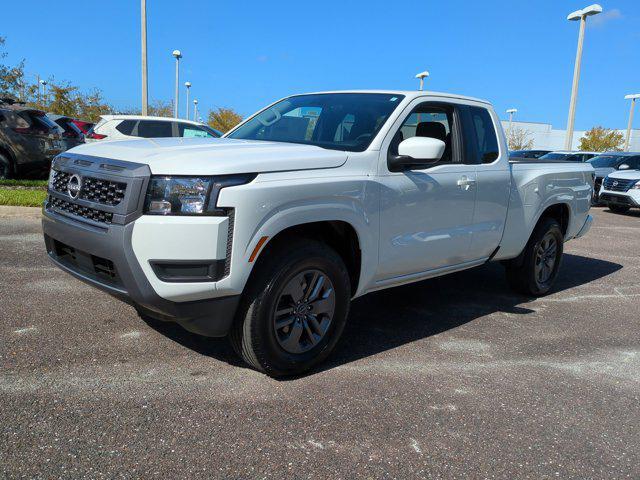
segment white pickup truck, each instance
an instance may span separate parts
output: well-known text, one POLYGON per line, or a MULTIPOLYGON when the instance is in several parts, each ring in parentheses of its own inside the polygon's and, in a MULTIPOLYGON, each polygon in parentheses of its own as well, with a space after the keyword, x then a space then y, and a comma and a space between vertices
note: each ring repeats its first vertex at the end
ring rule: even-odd
POLYGON ((525 295, 543 295, 551 289, 560 267, 564 241, 584 235, 589 229, 594 170, 586 163, 511 163, 500 121, 488 102, 456 95, 413 91, 352 91, 297 95, 280 100, 247 119, 220 139, 148 139, 105 142, 77 147, 55 158, 42 222, 48 255, 61 269, 133 305, 141 315, 178 323, 189 331, 208 336, 229 336, 236 351, 251 366, 273 376, 299 374, 326 358, 338 341, 348 316, 350 300, 368 293, 497 261, 503 262, 510 284, 525 295))

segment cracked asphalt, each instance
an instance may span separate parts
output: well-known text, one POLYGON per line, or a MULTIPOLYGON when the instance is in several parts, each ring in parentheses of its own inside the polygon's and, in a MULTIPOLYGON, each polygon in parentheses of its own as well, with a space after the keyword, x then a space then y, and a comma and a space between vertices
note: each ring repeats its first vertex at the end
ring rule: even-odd
POLYGON ((418 478, 552 478, 609 479, 640 478, 640 212, 620 216, 601 208, 594 209, 595 224, 588 236, 568 243, 558 286, 550 296, 534 300, 511 294, 498 264, 369 295, 355 302, 342 342, 322 369, 299 379, 276 381, 240 365, 225 339, 204 339, 170 324, 146 324, 131 308, 55 269, 45 256, 38 218, 0 218, 0 478, 256 478, 291 479, 418 478))

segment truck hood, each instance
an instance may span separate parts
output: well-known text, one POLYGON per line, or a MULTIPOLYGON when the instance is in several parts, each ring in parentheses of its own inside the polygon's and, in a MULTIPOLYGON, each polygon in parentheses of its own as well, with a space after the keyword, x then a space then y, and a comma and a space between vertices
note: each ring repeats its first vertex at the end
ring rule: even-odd
POLYGON ((624 170, 622 171, 614 171, 613 173, 609 174, 609 178, 626 179, 631 179, 640 180, 640 170, 624 170))
POLYGON ((345 151, 329 150, 315 146, 299 144, 219 138, 155 138, 96 142, 72 148, 69 152, 75 154, 148 164, 153 174, 166 175, 211 175, 247 173, 333 168, 343 165, 348 157, 345 151))

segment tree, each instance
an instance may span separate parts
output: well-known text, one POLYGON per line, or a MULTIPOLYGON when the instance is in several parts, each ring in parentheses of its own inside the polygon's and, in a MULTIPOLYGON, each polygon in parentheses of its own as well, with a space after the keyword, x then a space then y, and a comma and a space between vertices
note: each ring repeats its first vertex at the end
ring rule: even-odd
MULTIPOLYGON (((18 65, 11 67, 0 63, 0 96, 7 96, 15 98, 22 98, 25 94, 24 71, 24 59, 18 65)), ((4 48, 5 41, 5 37, 0 37, 0 48, 4 48)), ((0 51, 0 60, 4 59, 7 55, 5 51, 0 51)))
POLYGON ((230 108, 219 108, 216 110, 211 110, 208 115, 208 123, 211 127, 224 133, 230 130, 235 126, 242 121, 242 116, 230 108))
MULTIPOLYGON (((152 103, 148 105, 148 116, 169 117, 174 117, 174 109, 173 107, 174 103, 172 100, 168 101, 155 99, 152 103)), ((132 107, 122 110, 118 110, 118 114, 135 115, 142 115, 140 107, 132 107)))
MULTIPOLYGON (((45 99, 40 96, 40 84, 28 82, 24 71, 25 61, 23 60, 15 66, 11 67, 0 63, 0 96, 7 96, 23 100, 30 107, 49 112, 95 122, 99 119, 100 115, 113 112, 113 108, 103 100, 101 92, 96 89, 86 93, 67 82, 57 83, 51 78, 47 79, 47 91, 45 99)), ((0 51, 0 61, 8 56, 6 52, 0 51)), ((5 41, 4 37, 0 37, 0 48, 4 47, 5 41)))
POLYGON ((584 136, 580 139, 579 150, 584 151, 594 151, 598 152, 605 151, 621 151, 624 140, 623 135, 616 131, 599 126, 596 126, 586 132, 584 136))
POLYGON ((170 117, 174 117, 174 104, 173 100, 170 101, 156 100, 148 106, 148 116, 170 117))
POLYGON ((511 150, 528 150, 533 148, 533 140, 529 138, 532 133, 528 131, 517 127, 513 127, 507 131, 507 136, 508 148, 511 150))

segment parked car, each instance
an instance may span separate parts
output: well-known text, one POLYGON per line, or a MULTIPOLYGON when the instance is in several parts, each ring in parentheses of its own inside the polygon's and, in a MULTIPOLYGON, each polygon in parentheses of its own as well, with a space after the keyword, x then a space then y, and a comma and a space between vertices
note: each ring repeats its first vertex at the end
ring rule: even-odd
POLYGON ((550 150, 541 150, 514 150, 509 152, 509 157, 515 159, 536 159, 542 156, 551 152, 550 150))
POLYGON ((0 99, 0 179, 26 176, 39 177, 47 175, 53 157, 64 150, 63 142, 57 124, 48 118, 44 112, 26 106, 21 102, 17 102, 11 99, 0 99))
POLYGON ((87 135, 87 142, 107 139, 112 140, 117 140, 137 138, 188 137, 220 137, 222 133, 202 123, 193 121, 164 117, 137 116, 131 115, 103 115, 100 120, 87 135))
POLYGON ((66 116, 49 113, 47 116, 58 125, 60 133, 62 137, 64 151, 76 146, 84 142, 84 135, 80 129, 75 124, 72 118, 66 116))
POLYGON ((546 154, 538 158, 543 161, 553 161, 576 162, 584 162, 600 154, 600 152, 571 151, 570 151, 555 151, 546 154))
POLYGON ((588 162, 593 166, 595 173, 593 205, 599 205, 599 192, 604 178, 611 173, 619 169, 622 164, 626 166, 623 168, 638 169, 640 162, 640 153, 634 152, 607 152, 592 158, 588 162))
POLYGON ((599 196, 600 202, 606 204, 611 211, 617 213, 625 213, 631 208, 640 208, 640 162, 637 157, 632 157, 619 165, 617 170, 605 177, 602 183, 599 196))
POLYGON ((295 95, 276 102, 240 124, 220 139, 164 139, 105 142, 82 145, 56 158, 43 217, 44 238, 49 256, 61 269, 135 306, 141 315, 176 322, 192 332, 213 337, 229 334, 235 350, 250 366, 274 376, 298 374, 323 361, 335 346, 345 325, 351 299, 379 290, 498 261, 504 263, 510 286, 529 297, 549 293, 559 272, 564 242, 586 234, 593 220, 589 214, 593 168, 585 163, 509 163, 505 136, 498 116, 489 102, 450 94, 416 91, 361 91, 295 95))
POLYGON ((88 122, 76 119, 73 119, 73 123, 79 128, 84 135, 87 135, 91 129, 95 124, 91 122, 88 122))

